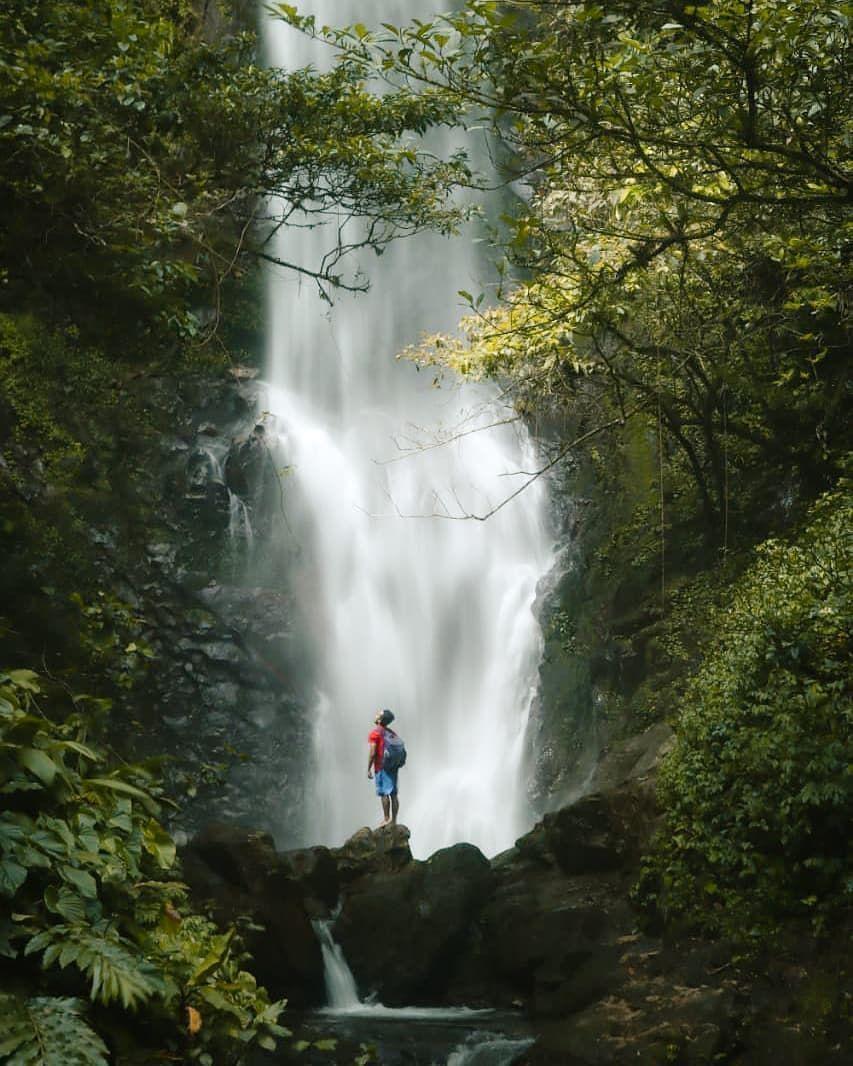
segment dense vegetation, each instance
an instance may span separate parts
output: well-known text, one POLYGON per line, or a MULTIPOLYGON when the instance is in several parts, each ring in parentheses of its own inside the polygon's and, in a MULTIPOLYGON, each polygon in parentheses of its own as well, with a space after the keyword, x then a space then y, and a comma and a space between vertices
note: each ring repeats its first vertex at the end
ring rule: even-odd
POLYGON ((807 526, 792 543, 768 540, 760 546, 754 566, 729 594, 727 605, 713 617, 714 645, 685 689, 676 749, 665 764, 660 783, 665 822, 645 887, 646 903, 652 896, 668 918, 687 915, 710 931, 761 942, 788 916, 810 916, 817 931, 831 928, 849 902, 850 842, 846 829, 851 803, 849 744, 853 723, 849 684, 851 583, 847 546, 851 517, 850 495, 823 496, 807 526))
MULTIPOLYGON (((285 1003, 273 1003, 244 968, 234 929, 222 934, 211 922, 187 909, 186 888, 175 876, 176 847, 159 820, 161 794, 153 774, 142 766, 117 763, 87 741, 93 724, 92 697, 69 694, 27 669, 0 675, 0 788, 5 799, 0 821, 0 888, 5 902, 0 917, 0 956, 22 960, 0 997, 0 1052, 9 1063, 69 1062, 94 1066, 108 1062, 107 1047, 87 1019, 83 993, 103 1008, 113 1003, 142 1014, 155 1026, 152 1044, 200 1063, 241 1061, 250 1046, 275 1048, 275 1038, 289 1035, 277 1022, 285 1003), (46 976, 37 982, 36 961, 46 976)), ((133 1044, 147 1041, 134 1024, 101 1014, 99 1028, 128 1061, 134 1060, 133 1044)))
MULTIPOLYGON (((376 35, 331 35, 348 56, 391 69, 389 77, 443 87, 449 103, 467 111, 489 107, 494 134, 513 151, 508 177, 528 176, 532 198, 509 220, 508 263, 531 278, 495 307, 476 306, 463 339, 435 338, 423 354, 464 372, 510 377, 524 412, 573 411, 590 387, 596 396, 587 432, 636 417, 662 431, 667 463, 690 476, 705 534, 714 546, 729 547, 740 520, 777 495, 780 478, 794 496, 831 484, 847 446, 843 403, 848 331, 850 173, 849 27, 845 13, 829 3, 733 2, 694 5, 677 2, 542 4, 475 3, 435 23, 376 35)), ((573 448, 564 440, 560 459, 573 448)))
MULTIPOLYGON (((372 221, 362 242, 380 249, 393 235, 431 224, 450 225, 453 217, 443 210, 443 191, 465 168, 432 160, 399 138, 445 118, 445 108, 433 93, 417 99, 397 94, 379 98, 364 91, 352 66, 344 64, 328 75, 265 69, 254 61, 256 44, 252 33, 208 34, 197 5, 187 0, 113 0, 102 3, 13 3, 0 23, 0 85, 4 113, 0 116, 3 307, 36 306, 56 318, 64 311, 79 327, 91 323, 85 314, 108 302, 124 343, 143 351, 157 327, 204 340, 215 327, 221 307, 221 286, 259 256, 273 257, 266 243, 272 230, 295 216, 313 225, 351 213, 372 221)), ((328 286, 359 284, 337 268, 348 238, 340 234, 323 264, 289 264, 328 286)), ((97 318, 97 334, 103 344, 105 323, 97 318)))

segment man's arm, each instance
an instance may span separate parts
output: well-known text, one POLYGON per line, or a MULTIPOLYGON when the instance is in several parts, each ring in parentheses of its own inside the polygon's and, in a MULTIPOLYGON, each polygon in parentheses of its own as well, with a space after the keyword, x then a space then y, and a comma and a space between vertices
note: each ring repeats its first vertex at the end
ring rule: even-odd
POLYGON ((376 753, 376 742, 370 742, 369 747, 369 751, 367 773, 368 778, 373 778, 373 769, 376 753))

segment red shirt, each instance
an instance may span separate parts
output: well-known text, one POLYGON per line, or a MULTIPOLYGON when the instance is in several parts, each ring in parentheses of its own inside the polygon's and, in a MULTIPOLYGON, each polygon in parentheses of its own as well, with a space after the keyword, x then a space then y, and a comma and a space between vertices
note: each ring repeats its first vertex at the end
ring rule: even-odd
MULTIPOLYGON (((376 771, 380 770, 382 767, 384 756, 385 737, 386 731, 384 727, 376 726, 370 733, 368 739, 369 744, 375 744, 375 750, 373 766, 376 771)), ((387 732, 392 733, 389 729, 387 732)))

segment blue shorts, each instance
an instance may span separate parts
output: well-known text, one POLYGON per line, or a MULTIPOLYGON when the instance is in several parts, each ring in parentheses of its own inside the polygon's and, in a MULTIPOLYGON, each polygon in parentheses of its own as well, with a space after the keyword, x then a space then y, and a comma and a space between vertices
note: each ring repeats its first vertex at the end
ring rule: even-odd
POLYGON ((380 770, 375 773, 375 780, 376 794, 379 796, 388 796, 397 793, 397 770, 390 771, 380 770))

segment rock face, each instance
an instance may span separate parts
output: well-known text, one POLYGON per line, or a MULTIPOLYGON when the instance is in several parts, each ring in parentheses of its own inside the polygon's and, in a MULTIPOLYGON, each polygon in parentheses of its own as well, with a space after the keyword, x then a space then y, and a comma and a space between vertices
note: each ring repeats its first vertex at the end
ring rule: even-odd
POLYGON ((227 488, 251 507, 254 527, 263 532, 268 530, 277 509, 282 506, 283 492, 279 467, 283 466, 283 458, 277 455, 263 421, 255 424, 250 433, 235 438, 232 442, 224 462, 224 480, 227 488))
MULTIPOLYGON (((253 368, 210 366, 193 373, 183 366, 176 372, 123 368, 112 384, 117 402, 97 411, 70 401, 60 420, 86 455, 79 471, 43 463, 44 440, 17 443, 0 410, 0 599, 14 606, 15 626, 0 633, 6 663, 40 663, 50 672, 78 674, 83 690, 96 680, 99 695, 112 699, 108 741, 124 758, 168 757, 163 769, 170 793, 182 800, 172 828, 188 834, 212 817, 246 821, 282 833, 279 844, 295 843, 286 813, 299 810, 310 727, 305 705, 311 688, 288 574, 296 547, 283 524, 262 532, 248 503, 230 493, 223 468, 232 442, 250 436, 265 402, 253 368), (277 537, 275 552, 254 552, 265 535, 277 537)), ((275 513, 281 515, 281 493, 276 486, 275 513)))

